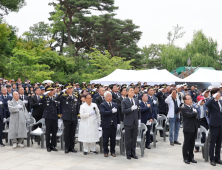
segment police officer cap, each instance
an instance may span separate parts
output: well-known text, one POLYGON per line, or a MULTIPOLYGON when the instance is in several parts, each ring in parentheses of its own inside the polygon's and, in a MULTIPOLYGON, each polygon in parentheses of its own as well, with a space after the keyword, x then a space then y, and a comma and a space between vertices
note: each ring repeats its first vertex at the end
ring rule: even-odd
POLYGON ((55 88, 51 85, 47 85, 49 86, 46 86, 45 91, 49 91, 54 89, 55 88))

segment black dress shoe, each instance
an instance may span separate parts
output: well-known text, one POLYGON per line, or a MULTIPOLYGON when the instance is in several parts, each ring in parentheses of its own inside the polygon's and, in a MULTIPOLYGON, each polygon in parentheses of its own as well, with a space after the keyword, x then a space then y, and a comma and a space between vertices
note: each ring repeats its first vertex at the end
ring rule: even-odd
POLYGON ((190 164, 190 161, 189 160, 185 160, 183 161, 187 164, 190 164))
POLYGON ((69 149, 65 149, 65 152, 66 154, 69 153, 69 149))
POLYGON ((220 160, 215 160, 216 165, 217 164, 221 164, 222 166, 222 161, 220 160))
POLYGON ((166 137, 168 137, 167 133, 165 136, 166 137))
POLYGON ((82 154, 86 155, 89 153, 85 152, 82 154))
POLYGON ((89 152, 97 155, 99 153, 96 151, 91 151, 89 152))
POLYGON ((188 160, 193 163, 197 163, 197 161, 193 159, 188 160))
POLYGON ((74 149, 70 149, 69 151, 75 153, 76 153, 78 152, 74 149))
POLYGON ((177 141, 174 141, 174 144, 180 145, 182 144, 177 141))
POLYGON ((131 160, 131 156, 127 156, 127 159, 130 160, 131 160))
POLYGON ((214 160, 213 160, 211 162, 210 160, 210 164, 213 166, 216 166, 216 164, 214 160))
POLYGON ((170 145, 174 146, 174 143, 172 142, 170 142, 170 145))
POLYGON ((151 147, 150 146, 146 146, 147 149, 151 149, 151 147))
POLYGON ((47 148, 47 151, 50 152, 51 152, 51 148, 47 148))
POLYGON ((51 147, 51 150, 54 151, 59 151, 54 147, 55 146, 51 147))
POLYGON ((132 158, 137 159, 139 158, 135 155, 131 155, 132 158))

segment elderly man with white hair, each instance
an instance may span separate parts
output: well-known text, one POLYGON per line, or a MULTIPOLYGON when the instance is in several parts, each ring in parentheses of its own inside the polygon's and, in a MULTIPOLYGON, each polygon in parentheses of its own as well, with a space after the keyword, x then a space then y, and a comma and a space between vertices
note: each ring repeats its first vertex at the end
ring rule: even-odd
POLYGON ((112 93, 108 91, 104 92, 105 102, 101 103, 100 106, 100 111, 102 118, 101 126, 103 130, 103 135, 102 133, 103 139, 104 157, 108 157, 109 150, 108 148, 108 143, 110 138, 110 148, 111 156, 116 157, 115 151, 116 139, 116 132, 120 127, 120 115, 117 103, 112 102, 112 93))
POLYGON ((17 92, 13 92, 13 99, 10 101, 8 101, 8 107, 11 114, 10 116, 9 129, 8 138, 12 140, 13 145, 13 149, 17 148, 17 142, 19 147, 23 148, 24 146, 22 143, 25 137, 26 139, 27 137, 27 132, 26 125, 26 121, 30 119, 30 116, 27 111, 24 103, 20 100, 19 99, 19 93, 17 92))

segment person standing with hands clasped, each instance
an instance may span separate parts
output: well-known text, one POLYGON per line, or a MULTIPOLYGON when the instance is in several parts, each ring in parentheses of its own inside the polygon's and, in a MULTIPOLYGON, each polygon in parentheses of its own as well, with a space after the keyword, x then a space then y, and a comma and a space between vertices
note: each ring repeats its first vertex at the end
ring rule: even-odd
POLYGON ((110 139, 110 147, 111 155, 114 157, 116 157, 115 151, 116 139, 116 132, 120 127, 120 118, 118 106, 116 103, 112 102, 112 93, 108 91, 104 92, 105 102, 101 103, 100 106, 100 112, 103 118, 101 124, 101 125, 103 132, 102 136, 103 138, 104 157, 108 157, 109 150, 108 147, 109 137, 110 139))
POLYGON ((208 115, 210 119, 209 121, 210 135, 210 146, 209 151, 210 159, 210 163, 212 166, 216 166, 216 163, 222 165, 222 162, 220 157, 221 149, 221 140, 222 116, 222 104, 220 100, 221 95, 220 94, 220 89, 218 88, 213 88, 211 91, 212 98, 207 101, 205 105, 208 107, 209 111, 209 115, 208 115))
POLYGON ((198 119, 198 115, 197 111, 192 105, 192 99, 190 95, 188 94, 186 94, 183 98, 183 99, 185 103, 181 108, 181 110, 183 118, 183 125, 184 141, 182 150, 183 154, 184 161, 186 164, 190 164, 190 162, 194 163, 198 163, 194 159, 193 149, 194 150, 196 136, 198 131, 200 127, 198 119))
POLYGON ((165 100, 165 101, 168 105, 169 110, 168 111, 167 117, 169 118, 169 135, 170 145, 174 146, 174 144, 180 145, 182 144, 178 142, 178 137, 179 133, 180 123, 179 111, 180 101, 178 97, 177 99, 177 93, 176 89, 171 89, 170 94, 165 100))
POLYGON ((94 103, 92 103, 92 99, 91 94, 86 94, 86 102, 81 105, 80 108, 80 116, 81 118, 79 126, 79 133, 78 140, 82 142, 83 142, 84 155, 87 155, 90 148, 90 152, 94 154, 98 154, 98 152, 96 152, 96 142, 100 141, 99 140, 99 133, 98 129, 100 126, 101 119, 100 116, 100 112, 96 104, 94 103))
POLYGON ((139 159, 138 158, 136 155, 136 151, 135 153, 137 139, 138 129, 141 125, 141 121, 140 119, 141 115, 140 110, 139 103, 138 99, 134 98, 133 99, 134 93, 134 89, 131 87, 127 87, 126 90, 128 97, 123 100, 121 104, 122 110, 123 115, 124 113, 124 122, 123 120, 125 131, 125 141, 126 153, 127 159, 131 160, 131 157, 135 159, 139 159))

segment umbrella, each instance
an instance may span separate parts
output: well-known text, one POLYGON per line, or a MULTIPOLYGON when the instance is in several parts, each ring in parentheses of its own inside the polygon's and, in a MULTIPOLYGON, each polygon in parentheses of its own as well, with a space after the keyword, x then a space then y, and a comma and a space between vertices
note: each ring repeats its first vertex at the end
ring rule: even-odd
POLYGON ((45 80, 42 82, 43 84, 48 83, 55 83, 51 80, 45 80))

